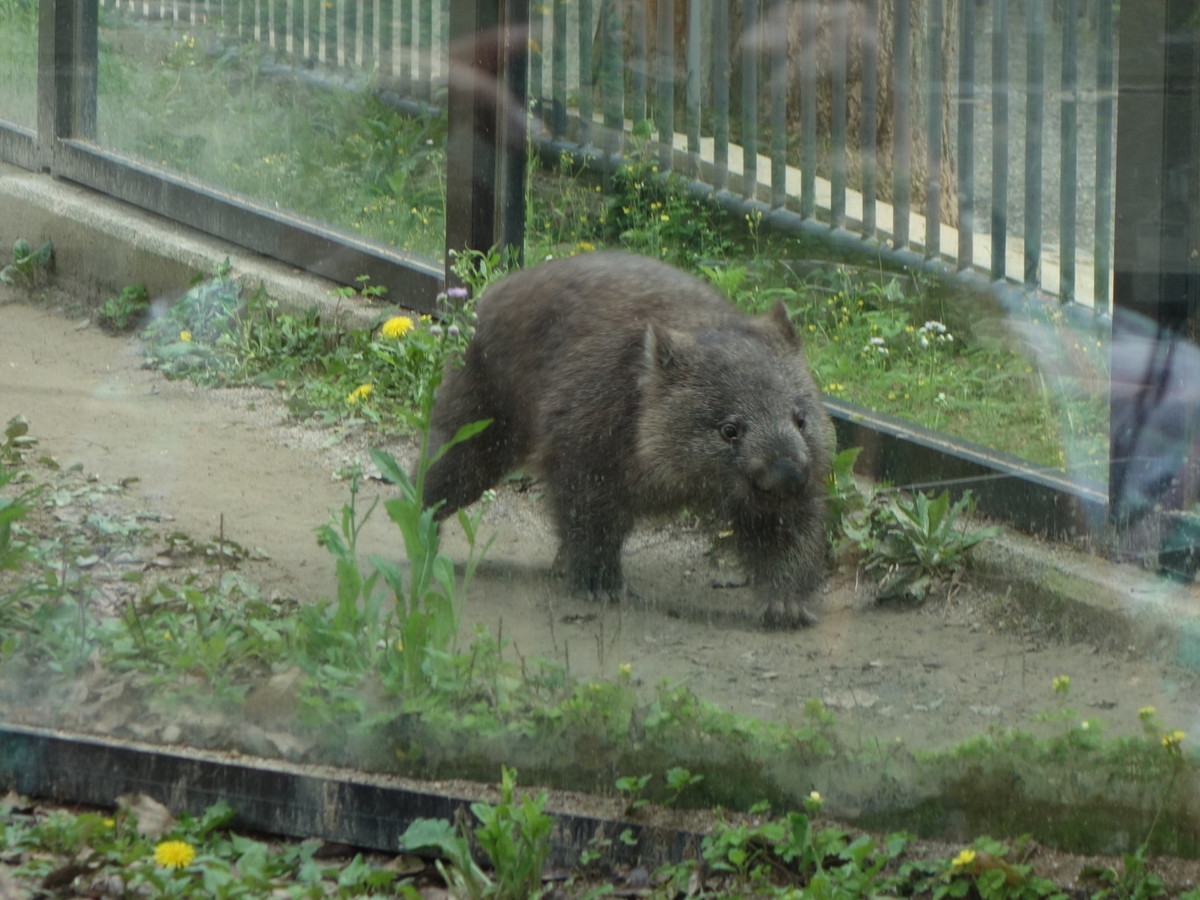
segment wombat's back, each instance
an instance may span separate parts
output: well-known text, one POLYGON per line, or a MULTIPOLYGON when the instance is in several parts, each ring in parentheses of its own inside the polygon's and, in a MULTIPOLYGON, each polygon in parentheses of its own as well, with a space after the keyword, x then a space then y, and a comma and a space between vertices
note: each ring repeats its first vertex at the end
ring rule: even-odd
POLYGON ((653 259, 617 252, 598 252, 549 262, 512 274, 490 288, 480 301, 478 334, 490 351, 504 353, 507 346, 523 354, 523 365, 540 370, 546 365, 557 366, 564 352, 594 342, 622 342, 640 347, 642 335, 650 324, 687 331, 753 329, 753 320, 736 310, 718 290, 701 280, 653 259))

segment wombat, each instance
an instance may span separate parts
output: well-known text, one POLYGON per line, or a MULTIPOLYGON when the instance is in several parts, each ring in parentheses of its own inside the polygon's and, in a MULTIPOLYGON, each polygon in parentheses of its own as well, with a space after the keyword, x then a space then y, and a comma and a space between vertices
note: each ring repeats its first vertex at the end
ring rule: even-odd
POLYGON ((822 583, 826 558, 825 499, 834 432, 784 305, 758 318, 741 313, 713 286, 655 260, 617 252, 599 252, 552 261, 504 277, 479 299, 477 328, 460 369, 449 369, 435 400, 430 447, 437 448, 465 424, 490 418, 490 427, 454 447, 428 470, 424 499, 440 520, 471 503, 519 464, 543 477, 561 544, 558 559, 574 592, 616 596, 624 590, 620 551, 637 518, 689 508, 731 524, 741 559, 761 600, 764 621, 773 626, 803 626, 816 621, 803 604, 822 583))

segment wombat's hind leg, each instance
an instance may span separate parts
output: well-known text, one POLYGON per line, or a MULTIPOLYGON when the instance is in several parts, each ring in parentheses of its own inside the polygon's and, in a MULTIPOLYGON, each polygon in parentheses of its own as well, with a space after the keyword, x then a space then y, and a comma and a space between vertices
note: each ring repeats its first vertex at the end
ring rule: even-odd
POLYGON ((571 593, 595 600, 617 602, 626 597, 636 596, 624 581, 621 563, 621 549, 625 538, 632 525, 632 521, 609 523, 597 518, 595 509, 577 497, 561 501, 555 497, 555 512, 560 538, 560 545, 551 571, 564 577, 571 593))

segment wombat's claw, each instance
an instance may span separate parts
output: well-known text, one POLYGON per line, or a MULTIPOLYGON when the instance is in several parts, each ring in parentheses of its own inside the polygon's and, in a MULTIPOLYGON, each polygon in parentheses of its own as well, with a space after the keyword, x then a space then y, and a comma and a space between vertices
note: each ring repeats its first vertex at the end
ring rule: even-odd
POLYGON ((773 601, 768 603, 763 613, 763 624, 769 628, 795 628, 810 627, 818 623, 818 619, 800 603, 792 601, 773 601))
POLYGON ((605 588, 583 588, 576 591, 577 594, 597 603, 606 604, 617 604, 625 601, 638 599, 637 591, 624 582, 621 586, 605 588))

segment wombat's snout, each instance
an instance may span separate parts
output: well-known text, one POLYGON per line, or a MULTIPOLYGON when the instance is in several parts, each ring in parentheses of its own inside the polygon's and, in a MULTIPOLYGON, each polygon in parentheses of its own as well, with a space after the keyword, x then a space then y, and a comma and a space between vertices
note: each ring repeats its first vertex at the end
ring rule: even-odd
POLYGON ((808 461, 782 457, 775 460, 769 467, 765 465, 755 472, 752 478, 752 484, 757 491, 782 499, 790 498, 804 492, 808 482, 808 461))

